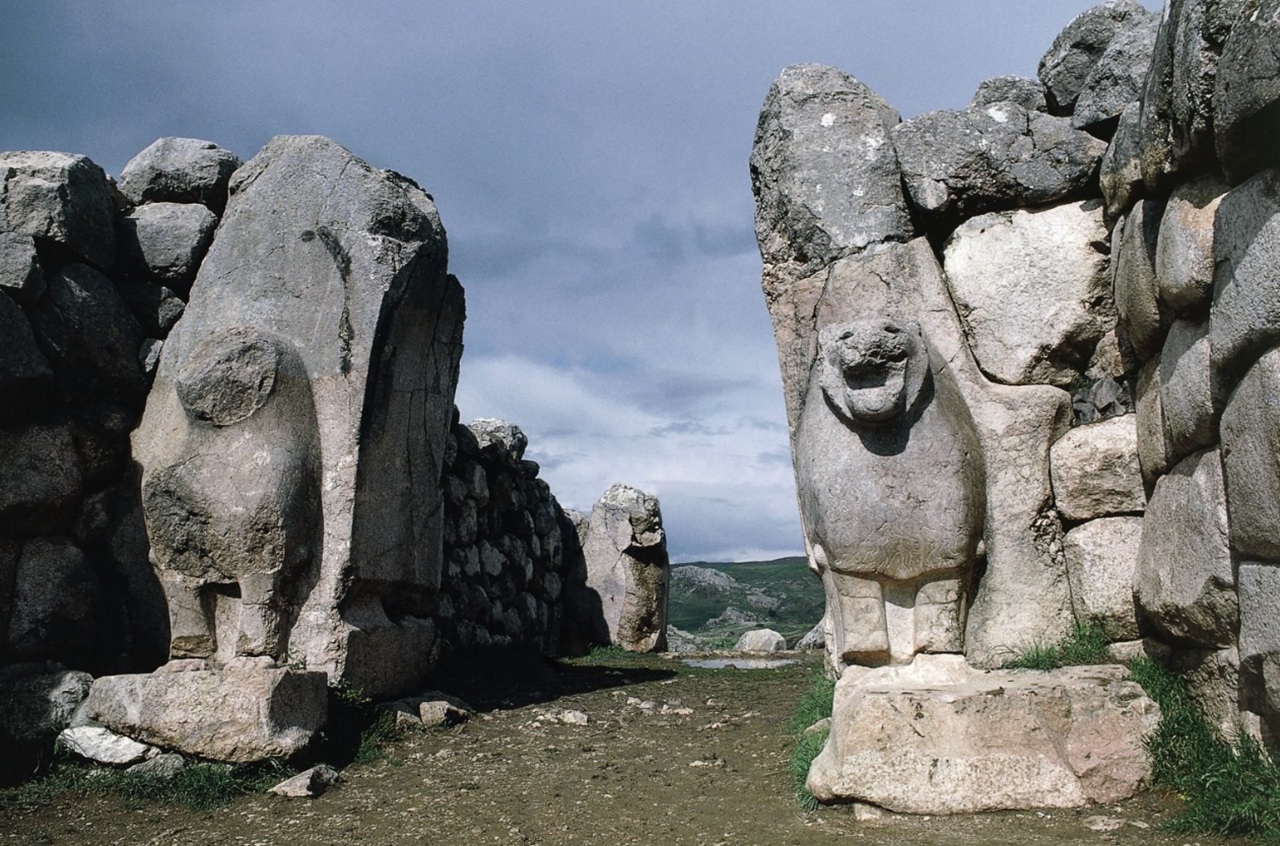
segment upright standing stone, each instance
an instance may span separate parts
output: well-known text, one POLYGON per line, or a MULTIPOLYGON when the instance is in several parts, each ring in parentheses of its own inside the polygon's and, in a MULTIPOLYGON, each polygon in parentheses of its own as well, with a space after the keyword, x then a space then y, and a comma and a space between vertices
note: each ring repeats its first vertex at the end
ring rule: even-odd
POLYGON ((372 168, 329 139, 312 136, 279 136, 236 173, 218 237, 201 267, 184 316, 168 338, 142 423, 134 436, 135 456, 143 468, 143 496, 154 557, 169 601, 174 655, 231 660, 256 656, 304 664, 376 697, 411 689, 430 669, 436 639, 430 618, 441 571, 442 506, 439 484, 461 350, 463 299, 460 285, 446 273, 446 238, 432 199, 408 178, 372 168))
POLYGON ((607 633, 606 642, 635 652, 657 652, 666 649, 666 624, 670 570, 658 499, 631 486, 615 484, 607 490, 593 508, 582 545, 587 568, 586 585, 599 599, 599 615, 607 633))

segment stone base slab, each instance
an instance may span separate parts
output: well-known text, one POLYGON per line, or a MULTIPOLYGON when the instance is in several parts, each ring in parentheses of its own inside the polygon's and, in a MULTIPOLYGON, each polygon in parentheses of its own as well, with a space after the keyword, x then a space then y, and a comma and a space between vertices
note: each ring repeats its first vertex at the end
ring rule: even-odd
POLYGON ((150 674, 104 676, 95 680, 76 722, 99 724, 127 737, 206 759, 237 763, 289 757, 303 749, 324 724, 327 714, 327 674, 320 672, 299 672, 272 666, 268 662, 252 659, 211 669, 201 660, 174 660, 150 674))
POLYGON ((1135 794, 1149 778, 1150 771, 1142 740, 1158 724, 1159 708, 1119 665, 1062 668, 1055 671, 981 671, 968 666, 961 655, 921 655, 912 664, 879 668, 849 667, 836 686, 830 738, 808 773, 808 787, 822 803, 857 802, 903 813, 942 814, 1045 807, 1077 807, 1093 802, 1108 804, 1135 794))

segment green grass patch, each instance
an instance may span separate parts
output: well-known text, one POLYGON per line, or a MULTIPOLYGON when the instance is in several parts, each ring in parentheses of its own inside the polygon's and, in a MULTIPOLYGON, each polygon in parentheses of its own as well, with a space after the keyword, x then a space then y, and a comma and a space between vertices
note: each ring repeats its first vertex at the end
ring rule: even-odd
POLYGON ((1056 644, 1035 644, 1017 655, 1004 666, 1009 669, 1053 670, 1066 666, 1112 663, 1114 660, 1110 652, 1109 640, 1101 626, 1090 621, 1077 621, 1068 635, 1056 644))
POLYGON ((821 751, 828 737, 829 729, 808 731, 809 727, 832 715, 835 680, 829 678, 820 669, 814 672, 813 681, 798 703, 789 724, 796 737, 788 764, 788 770, 794 795, 799 806, 806 811, 817 810, 818 801, 808 789, 806 782, 809 769, 813 761, 821 751))
POLYGON ((262 792, 293 774, 293 770, 277 761, 237 765, 193 763, 171 778, 91 766, 86 762, 60 756, 46 775, 29 783, 0 792, 0 805, 11 807, 42 807, 62 796, 115 795, 135 804, 153 803, 168 805, 182 805, 199 810, 211 810, 223 807, 238 797, 262 792))
POLYGON ((1186 802, 1185 809, 1170 824, 1170 830, 1182 833, 1208 833, 1226 836, 1256 836, 1272 843, 1280 843, 1280 768, 1251 736, 1226 738, 1204 718, 1181 677, 1145 657, 1131 663, 1132 676, 1161 707, 1160 725, 1146 741, 1156 782, 1174 789, 1186 802))

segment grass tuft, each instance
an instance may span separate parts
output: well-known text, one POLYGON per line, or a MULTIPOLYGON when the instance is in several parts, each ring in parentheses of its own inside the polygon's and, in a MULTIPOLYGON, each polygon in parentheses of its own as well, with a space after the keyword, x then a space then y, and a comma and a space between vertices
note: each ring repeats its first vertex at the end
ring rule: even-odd
POLYGON ((1172 831, 1183 833, 1208 833, 1226 836, 1261 836, 1268 842, 1280 842, 1280 769, 1255 739, 1245 735, 1227 739, 1204 718, 1180 676, 1144 657, 1131 663, 1132 676, 1161 707, 1160 725, 1145 741, 1156 781, 1172 788, 1187 802, 1184 810, 1169 824, 1172 831))
POLYGON ((815 671, 812 684, 802 697, 790 721, 790 729, 796 733, 796 740, 789 759, 788 769, 794 794, 801 809, 808 811, 817 810, 818 802, 806 785, 807 775, 812 762, 821 751, 829 735, 829 729, 809 732, 808 728, 823 719, 830 718, 832 714, 835 680, 829 678, 820 669, 815 671))
POLYGON ((1053 670, 1066 666, 1087 665, 1113 662, 1106 633, 1099 624, 1089 621, 1077 621, 1068 635, 1057 644, 1035 644, 1017 655, 1004 666, 1009 669, 1053 670))

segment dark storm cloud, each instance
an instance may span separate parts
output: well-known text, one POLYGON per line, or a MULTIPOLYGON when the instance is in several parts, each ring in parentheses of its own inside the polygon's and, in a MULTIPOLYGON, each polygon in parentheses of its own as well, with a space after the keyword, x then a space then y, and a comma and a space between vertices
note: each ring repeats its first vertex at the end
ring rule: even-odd
POLYGON ((981 79, 1001 73, 1034 74, 1037 59, 1086 0, 1029 3, 1024 0, 874 0, 777 3, 763 0, 560 0, 542 3, 291 0, 182 3, 171 0, 0 0, 0 149, 56 149, 86 153, 112 173, 158 136, 179 135, 211 139, 247 158, 278 132, 328 134, 374 165, 407 173, 435 196, 450 238, 451 266, 466 285, 469 315, 459 400, 464 416, 508 416, 530 433, 531 453, 562 500, 586 507, 614 480, 651 487, 660 493, 675 555, 708 557, 801 549, 772 327, 760 294, 747 163, 759 108, 770 83, 784 65, 807 60, 840 66, 871 86, 908 117, 932 108, 964 106, 981 79))

